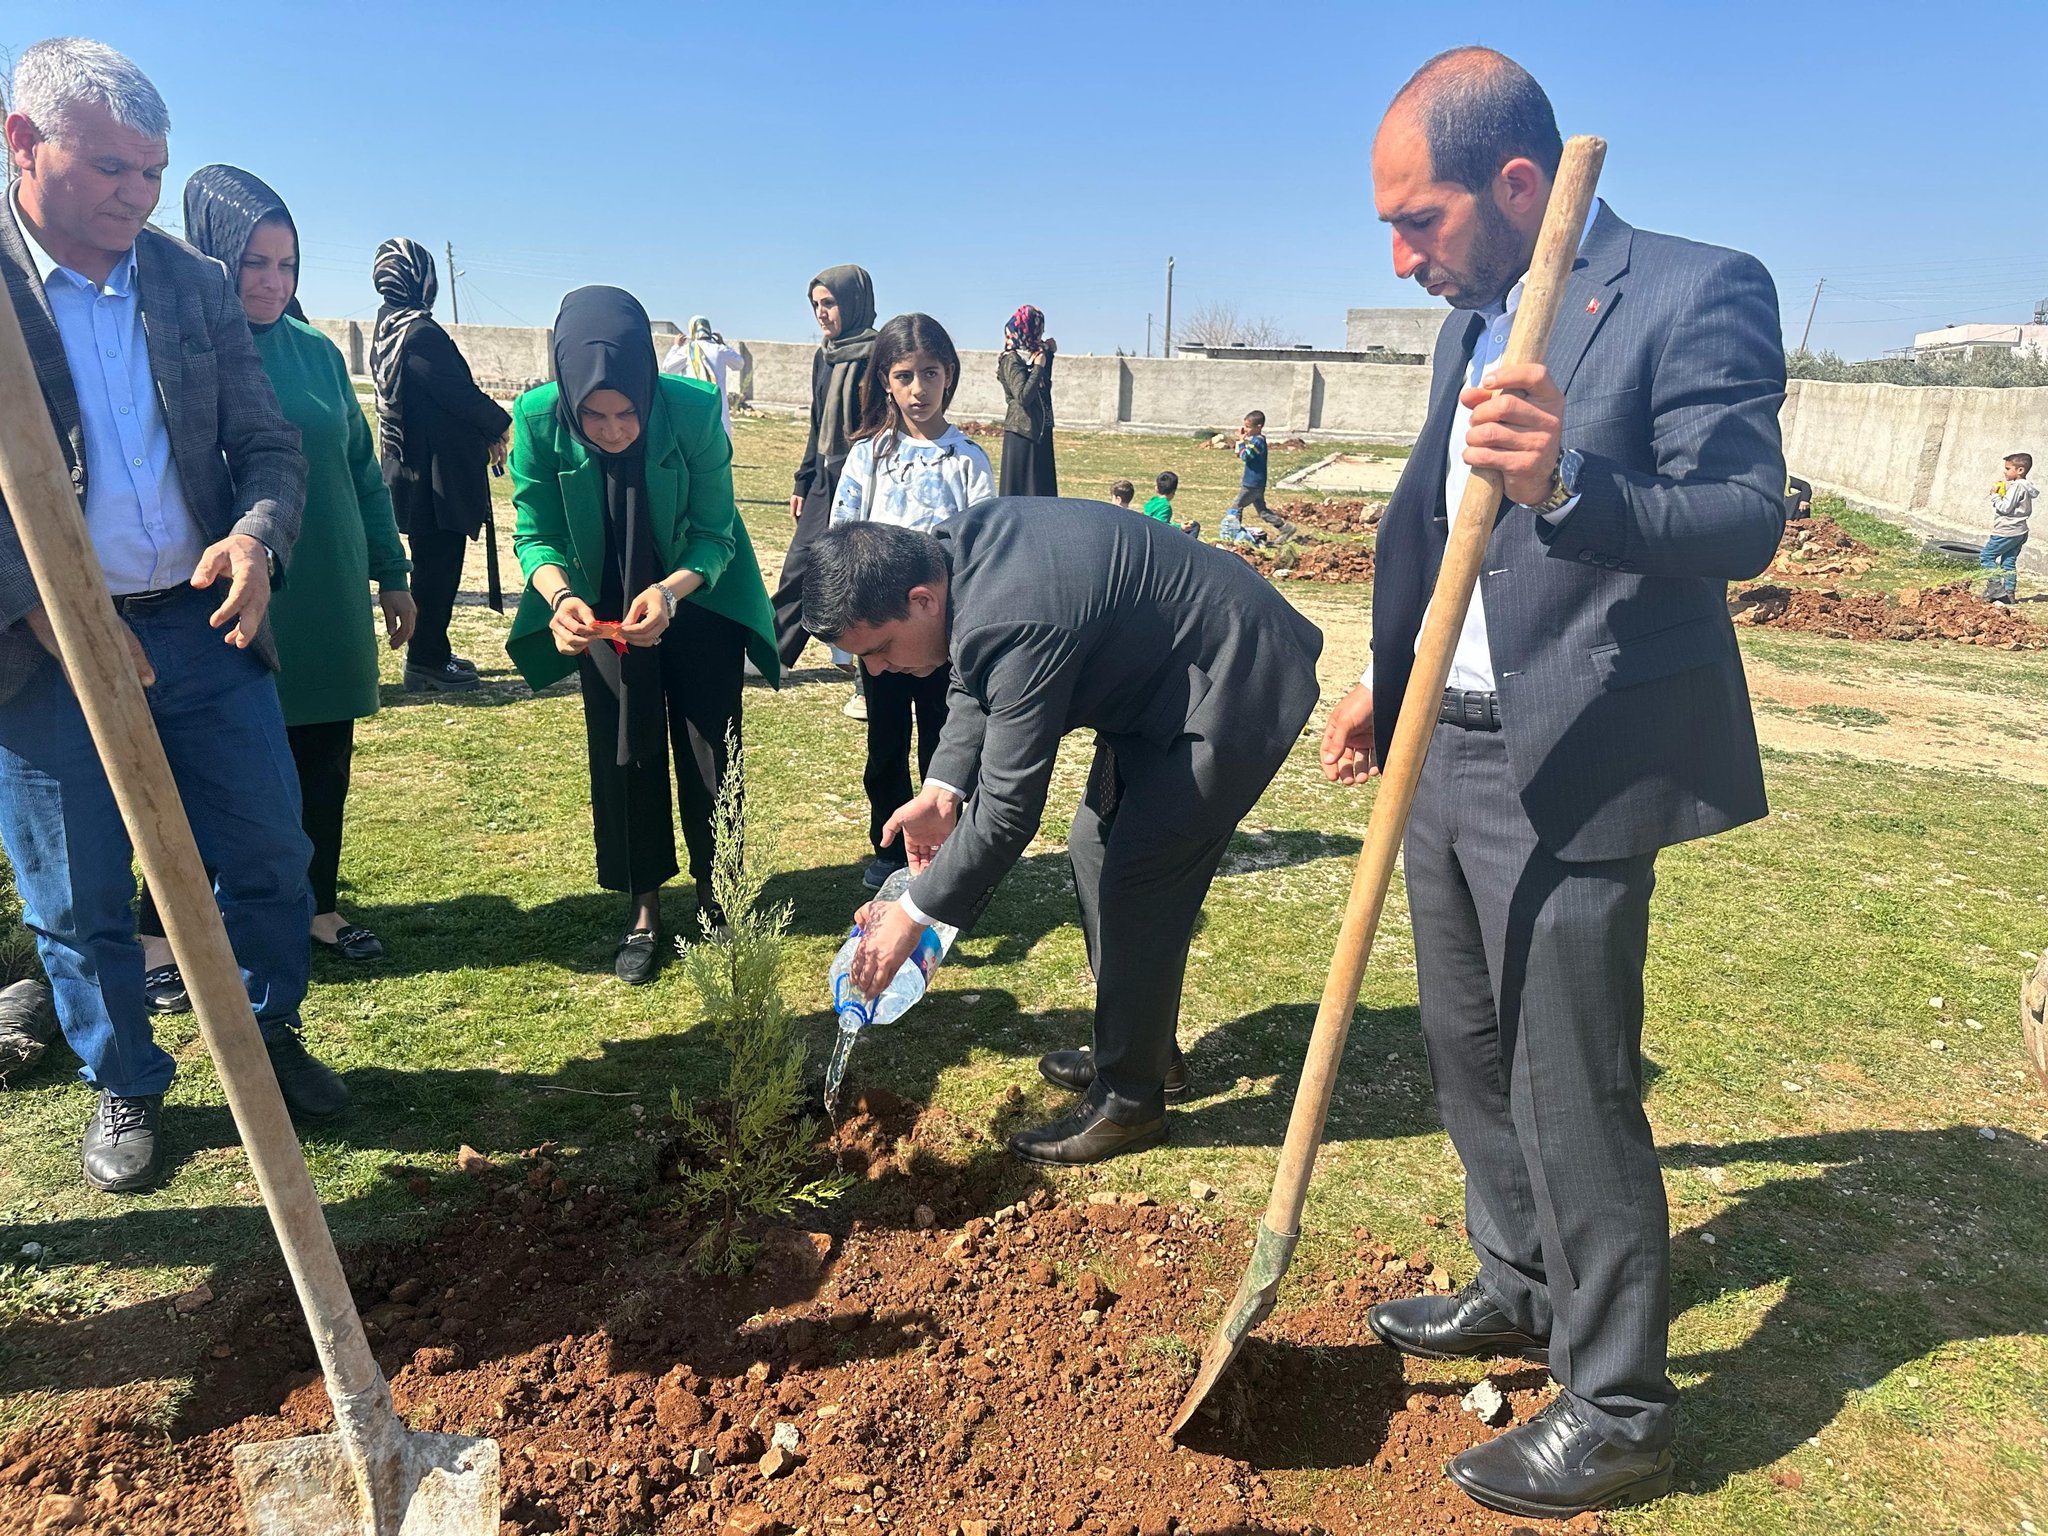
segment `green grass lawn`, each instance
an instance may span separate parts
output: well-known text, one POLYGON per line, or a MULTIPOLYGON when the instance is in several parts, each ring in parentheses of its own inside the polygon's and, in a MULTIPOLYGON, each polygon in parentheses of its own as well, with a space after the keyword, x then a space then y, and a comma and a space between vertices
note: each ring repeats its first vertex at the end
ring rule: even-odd
MULTIPOLYGON (((2048 933, 2048 789, 1977 773, 1769 751, 1770 820, 1663 856, 1648 977, 1649 1106, 1664 1152, 1675 1248, 1673 1370, 1683 1390, 1680 1494, 1615 1522, 1627 1531, 1749 1536, 1830 1532, 2011 1531, 2048 1517, 2048 1103, 2024 1077, 2017 1043, 2016 990, 2048 933)), ((472 1195, 453 1158, 463 1142, 495 1155, 557 1140, 595 1176, 641 1177, 671 1089, 703 1093, 717 1069, 680 966, 634 991, 608 975, 623 902, 593 889, 580 706, 570 693, 532 698, 502 662, 502 619, 460 607, 457 646, 486 667, 487 689, 456 702, 406 697, 387 656, 384 712, 360 728, 342 907, 383 935, 391 958, 359 973, 321 958, 306 1011, 313 1045, 350 1075, 354 1112, 308 1136, 307 1152, 342 1242, 407 1234, 472 1195), (424 1203, 405 1184, 421 1169, 434 1179, 424 1203)), ((1177 1114, 1171 1145, 1106 1169, 1107 1186, 1177 1197, 1199 1176, 1249 1225, 1259 1213, 1371 797, 1323 784, 1307 738, 1234 844, 1193 950, 1182 1028, 1201 1098, 1177 1114)), ((273 1260, 270 1238, 205 1054, 187 1017, 159 1029, 183 1066, 165 1115, 179 1170, 159 1193, 116 1201, 80 1184, 75 1150, 91 1102, 62 1050, 0 1098, 0 1267, 28 1240, 47 1246, 42 1266, 0 1268, 0 1325, 38 1314, 99 1311, 273 1260)), ((863 1043, 852 1078, 936 1102, 993 1138, 1062 1104, 1037 1078, 1036 1054, 1084 1039, 1091 996, 1060 841, 1086 765, 1082 742, 1063 754, 1043 835, 909 1018, 863 1043)), ((1469 1275, 1469 1255, 1435 1220, 1459 1213, 1460 1173, 1435 1119, 1418 1035, 1411 947, 1398 888, 1357 1017, 1288 1297, 1304 1297, 1339 1269, 1356 1226, 1469 1275)), ((839 714, 846 689, 813 671, 780 693, 747 693, 749 816, 795 914, 786 989, 825 1044, 824 971, 856 903, 866 853, 860 730, 839 714)), ((1185 438, 1061 435, 1062 479, 1079 491, 1175 468, 1186 507, 1220 508, 1237 481, 1235 460, 1185 438)), ((1851 650, 1939 670, 1947 684, 2002 698, 2048 684, 2042 658, 1953 648, 1875 648, 1751 630, 1744 647, 1823 672, 1851 650)), ((786 541, 788 472, 801 448, 802 424, 766 418, 738 424, 739 495, 764 552, 786 541)), ((0 1328, 0 1428, 55 1412, 91 1369, 36 1375, 0 1328)), ((1292 594, 1327 631, 1326 701, 1363 662, 1362 594, 1321 588, 1292 594)), ((1275 455, 1275 477, 1321 452, 1275 455)), ((1197 1344, 1214 1318, 1188 1319, 1197 1344)))

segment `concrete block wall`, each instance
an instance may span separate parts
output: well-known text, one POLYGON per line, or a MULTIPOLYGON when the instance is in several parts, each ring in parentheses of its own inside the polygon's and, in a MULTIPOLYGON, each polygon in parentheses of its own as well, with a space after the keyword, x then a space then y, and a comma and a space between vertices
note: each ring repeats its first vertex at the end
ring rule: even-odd
MULTIPOLYGON (((1792 380, 1781 418, 1790 471, 1923 537, 1982 543, 1989 527, 1988 494, 2007 452, 2030 451, 2048 474, 2048 389, 1955 388, 1792 380)), ((2048 539, 2032 539, 2021 557, 2027 569, 2048 573, 2048 539)))

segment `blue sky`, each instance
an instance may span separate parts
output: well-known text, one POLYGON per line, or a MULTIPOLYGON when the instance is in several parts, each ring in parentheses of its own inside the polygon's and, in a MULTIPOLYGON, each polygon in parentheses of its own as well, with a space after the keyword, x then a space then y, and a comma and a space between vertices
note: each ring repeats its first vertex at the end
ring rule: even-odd
POLYGON ((881 313, 926 309, 964 345, 991 346, 1017 303, 1038 303, 1067 351, 1142 350, 1174 256, 1177 310, 1226 301, 1311 343, 1340 345, 1347 306, 1433 302, 1390 274, 1385 234, 1371 215, 1367 148, 1380 110, 1412 68, 1439 48, 1477 40, 1509 51, 1546 84, 1565 132, 1601 132, 1611 143, 1602 193, 1631 222, 1753 251, 1773 270, 1794 343, 1818 278, 1826 277, 1812 344, 1869 356, 1947 321, 2026 319, 2048 292, 2048 203, 2041 199, 2040 69, 2048 12, 2041 4, 1589 4, 1416 6, 1177 3, 836 5, 626 0, 494 5, 363 0, 295 6, 50 0, 0 12, 0 44, 15 49, 60 30, 96 36, 131 54, 160 86, 174 117, 167 217, 187 173, 212 159, 241 164, 269 180, 291 204, 305 243, 304 300, 312 314, 370 316, 369 253, 393 233, 457 249, 464 321, 545 324, 568 288, 600 280, 632 288, 658 318, 707 312, 727 335, 799 339, 811 335, 804 285, 819 267, 855 260, 874 272, 881 313))

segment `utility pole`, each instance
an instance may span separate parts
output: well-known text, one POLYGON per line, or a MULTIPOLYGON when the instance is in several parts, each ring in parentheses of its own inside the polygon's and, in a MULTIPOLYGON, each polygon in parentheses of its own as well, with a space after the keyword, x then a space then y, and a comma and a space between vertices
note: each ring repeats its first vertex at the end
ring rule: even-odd
POLYGON ((1806 351, 1807 343, 1821 291, 1825 281, 1824 277, 1817 282, 1798 350, 1802 352, 1806 351))
POLYGON ((461 275, 456 268, 452 248, 452 241, 444 243, 449 280, 449 286, 454 324, 460 324, 459 291, 457 287, 457 278, 461 275))
POLYGON ((1152 354, 1154 319, 1154 315, 1148 311, 1147 322, 1145 357, 1150 358, 1152 354))
POLYGON ((1171 357, 1173 350, 1172 315, 1173 307, 1174 258, 1169 256, 1166 266, 1166 283, 1163 331, 1162 357, 1171 357))

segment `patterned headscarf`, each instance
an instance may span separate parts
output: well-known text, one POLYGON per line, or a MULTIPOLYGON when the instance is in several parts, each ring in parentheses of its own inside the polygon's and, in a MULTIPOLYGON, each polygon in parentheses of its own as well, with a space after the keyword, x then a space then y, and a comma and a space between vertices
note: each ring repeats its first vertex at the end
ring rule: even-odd
POLYGON ((1019 307, 1004 325, 1004 349, 1032 352, 1039 351, 1044 333, 1045 317, 1037 307, 1026 304, 1019 307))
MULTIPOLYGON (((298 239, 296 227, 285 204, 269 186, 249 172, 223 163, 203 166, 188 179, 182 197, 186 241, 223 264, 237 283, 242 260, 255 229, 267 218, 280 217, 298 239)), ((306 319, 295 292, 284 313, 301 321, 306 319)))
POLYGON ((383 303, 374 324, 370 363, 378 413, 380 452, 394 461, 401 457, 403 441, 401 390, 405 347, 417 327, 435 325, 431 310, 439 288, 432 256, 416 241, 401 237, 385 241, 375 252, 372 281, 383 303))

